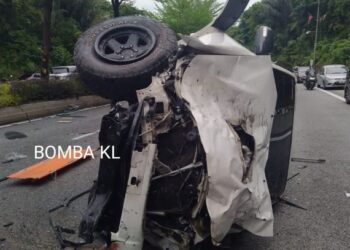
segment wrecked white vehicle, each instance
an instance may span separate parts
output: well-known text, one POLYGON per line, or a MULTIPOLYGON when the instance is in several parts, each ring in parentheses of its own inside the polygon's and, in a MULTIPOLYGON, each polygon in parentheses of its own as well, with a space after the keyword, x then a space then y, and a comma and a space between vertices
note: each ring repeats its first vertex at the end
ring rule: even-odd
POLYGON ((122 17, 107 21, 86 31, 77 43, 75 51, 75 61, 83 81, 98 94, 114 101, 112 111, 103 118, 99 137, 101 146, 115 146, 121 160, 101 159, 98 178, 90 195, 88 206, 81 221, 79 233, 84 245, 103 239, 105 246, 113 246, 117 249, 142 249, 145 243, 153 249, 200 249, 201 242, 209 239, 218 246, 229 233, 245 230, 260 236, 273 236, 273 215, 271 198, 276 200, 283 193, 287 180, 292 138, 295 96, 295 78, 292 73, 272 63, 269 54, 272 48, 271 29, 262 26, 257 32, 255 53, 248 50, 224 33, 240 17, 249 0, 229 0, 222 12, 210 25, 189 36, 184 36, 178 41, 175 33, 159 22, 140 16, 122 17))

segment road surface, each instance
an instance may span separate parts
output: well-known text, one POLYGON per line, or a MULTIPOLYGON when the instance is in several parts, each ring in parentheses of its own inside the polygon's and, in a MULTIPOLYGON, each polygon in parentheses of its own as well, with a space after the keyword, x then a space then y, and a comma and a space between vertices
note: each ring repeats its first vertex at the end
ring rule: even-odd
MULTIPOLYGON (((318 164, 291 162, 290 175, 300 174, 288 182, 284 197, 288 200, 307 209, 307 211, 283 204, 276 204, 275 209, 275 238, 260 238, 245 232, 230 238, 236 249, 330 249, 341 250, 350 248, 350 199, 344 194, 350 191, 350 107, 341 100, 342 90, 333 90, 326 93, 320 90, 307 91, 300 83, 297 87, 297 100, 292 157, 314 159, 325 159, 325 163, 318 164)), ((98 159, 85 162, 38 183, 24 182, 9 180, 0 184, 0 238, 4 239, 0 244, 0 249, 60 249, 49 224, 47 210, 61 203, 73 195, 89 188, 96 177, 98 168, 98 159), (2 225, 14 223, 6 228, 2 225)), ((33 157, 34 145, 50 145, 59 146, 76 145, 97 147, 97 132, 102 115, 108 111, 108 107, 99 108, 75 113, 73 118, 51 117, 28 123, 0 128, 0 160, 3 161, 8 153, 15 152, 27 155, 27 158, 11 163, 0 165, 0 178, 36 162, 33 157), (17 131, 27 134, 27 139, 7 140, 3 134, 9 131, 17 131)), ((54 216, 62 224, 71 228, 77 227, 83 209, 86 205, 86 196, 69 207, 54 216)))

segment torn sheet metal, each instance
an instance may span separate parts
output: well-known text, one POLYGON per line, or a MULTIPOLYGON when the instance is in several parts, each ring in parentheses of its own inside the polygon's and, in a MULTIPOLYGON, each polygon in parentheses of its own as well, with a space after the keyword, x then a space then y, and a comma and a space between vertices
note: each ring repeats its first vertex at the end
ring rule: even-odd
MULTIPOLYGON (((265 167, 268 156, 269 141, 271 132, 277 97, 271 59, 267 56, 235 56, 197 55, 190 63, 183 75, 180 75, 176 83, 177 93, 186 100, 198 127, 201 140, 206 153, 209 182, 209 188, 206 200, 207 207, 211 218, 211 233, 213 241, 220 242, 229 231, 234 223, 259 236, 273 236, 273 215, 270 197, 265 175, 265 167), (241 126, 247 134, 252 135, 256 143, 253 158, 250 167, 246 168, 239 136, 232 126, 241 126), (247 174, 243 171, 248 168, 247 174)), ((179 73, 183 67, 180 61, 177 67, 179 73)))
POLYGON ((194 49, 200 54, 221 55, 256 55, 226 34, 217 29, 213 27, 211 27, 206 29, 207 33, 204 34, 200 34, 200 36, 183 36, 181 41, 179 41, 179 45, 184 45, 194 49))
POLYGON ((141 152, 134 151, 132 159, 130 172, 126 195, 118 233, 112 233, 111 239, 118 242, 119 248, 123 249, 134 250, 142 249, 143 241, 144 241, 143 228, 144 216, 147 197, 150 184, 150 180, 152 176, 153 164, 156 153, 156 144, 150 144, 141 152))

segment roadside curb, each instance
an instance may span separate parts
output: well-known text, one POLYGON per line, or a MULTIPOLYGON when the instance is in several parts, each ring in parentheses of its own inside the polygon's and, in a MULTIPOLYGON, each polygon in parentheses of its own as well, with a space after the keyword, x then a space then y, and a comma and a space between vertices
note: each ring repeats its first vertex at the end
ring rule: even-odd
POLYGON ((0 109, 0 125, 23 121, 56 114, 64 111, 73 106, 79 106, 79 108, 85 108, 103 105, 109 103, 110 101, 101 97, 95 96, 82 96, 84 97, 73 98, 61 100, 40 102, 20 105, 20 106, 5 107, 0 109))

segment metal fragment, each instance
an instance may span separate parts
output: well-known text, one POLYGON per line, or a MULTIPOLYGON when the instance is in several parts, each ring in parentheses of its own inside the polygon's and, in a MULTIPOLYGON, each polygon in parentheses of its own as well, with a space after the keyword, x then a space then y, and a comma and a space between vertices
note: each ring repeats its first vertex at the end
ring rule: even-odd
POLYGON ((16 161, 27 158, 27 156, 26 155, 15 152, 10 152, 12 153, 8 153, 5 157, 5 160, 1 162, 4 163, 8 163, 16 161))
POLYGON ((293 162, 297 162, 312 163, 324 163, 327 161, 324 159, 315 159, 299 158, 292 158, 291 161, 293 162))
POLYGON ((287 181, 289 181, 296 177, 297 176, 301 174, 299 173, 297 173, 287 179, 287 181))
POLYGON ((307 209, 290 201, 289 201, 284 198, 280 197, 278 201, 278 203, 280 203, 293 207, 303 210, 307 211, 307 209))

